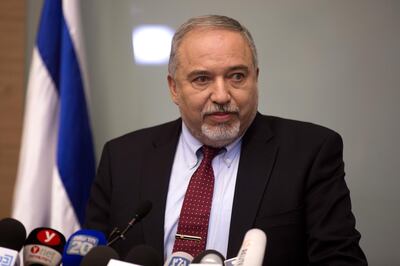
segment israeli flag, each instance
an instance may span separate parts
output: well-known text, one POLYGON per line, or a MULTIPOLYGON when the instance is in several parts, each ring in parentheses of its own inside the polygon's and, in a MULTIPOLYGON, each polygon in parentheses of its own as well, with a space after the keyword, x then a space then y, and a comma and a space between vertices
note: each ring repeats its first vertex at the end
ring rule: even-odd
POLYGON ((79 0, 45 0, 43 8, 35 47, 33 53, 26 97, 23 131, 20 154, 19 164, 12 211, 12 216, 24 224, 28 232, 37 227, 50 227, 60 231, 68 238, 73 232, 79 230, 85 218, 85 210, 91 184, 95 174, 95 166, 94 151, 89 116, 89 110, 87 102, 88 86, 85 70, 82 38, 80 23, 80 9, 79 0))

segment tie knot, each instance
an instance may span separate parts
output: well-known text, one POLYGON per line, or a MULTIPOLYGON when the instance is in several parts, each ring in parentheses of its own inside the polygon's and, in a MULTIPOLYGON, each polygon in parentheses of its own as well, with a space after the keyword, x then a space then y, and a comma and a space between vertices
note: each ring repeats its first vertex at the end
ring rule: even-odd
POLYGON ((204 145, 202 146, 203 156, 204 156, 203 160, 211 162, 215 156, 216 156, 221 149, 222 148, 216 148, 204 145))

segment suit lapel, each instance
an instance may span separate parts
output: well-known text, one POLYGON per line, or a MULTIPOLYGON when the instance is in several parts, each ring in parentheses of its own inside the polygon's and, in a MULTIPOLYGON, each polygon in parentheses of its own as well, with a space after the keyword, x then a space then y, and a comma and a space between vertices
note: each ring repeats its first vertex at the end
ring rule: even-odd
POLYGON ((258 114, 251 126, 247 131, 243 139, 241 150, 241 154, 238 171, 232 212, 229 238, 228 253, 228 257, 232 257, 236 256, 239 250, 245 234, 248 230, 252 228, 256 215, 270 176, 275 160, 278 149, 278 144, 274 141, 272 132, 266 120, 262 115, 258 114))
POLYGON ((141 200, 150 200, 154 206, 143 224, 145 243, 158 249, 163 253, 164 233, 164 216, 169 183, 170 176, 176 149, 181 130, 181 120, 179 119, 170 124, 160 129, 159 132, 159 137, 156 137, 153 142, 153 147, 145 154, 143 171, 141 176, 140 195, 141 200))

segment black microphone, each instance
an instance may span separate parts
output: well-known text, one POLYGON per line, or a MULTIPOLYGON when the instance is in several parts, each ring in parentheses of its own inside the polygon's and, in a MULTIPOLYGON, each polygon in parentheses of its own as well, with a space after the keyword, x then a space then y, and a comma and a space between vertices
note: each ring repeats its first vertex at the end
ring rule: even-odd
POLYGON ((128 252, 128 253, 124 261, 131 263, 138 264, 136 265, 151 266, 158 266, 163 265, 163 261, 161 255, 153 248, 149 246, 143 245, 139 245, 134 247, 128 252))
POLYGON ((129 222, 127 226, 121 233, 117 226, 113 229, 109 237, 109 243, 106 245, 110 246, 116 242, 121 239, 125 239, 125 236, 132 226, 137 223, 147 215, 150 211, 152 207, 152 203, 149 201, 144 201, 135 212, 134 216, 133 217, 129 222))
POLYGON ((53 266, 60 265, 62 257, 62 253, 66 242, 64 235, 56 230, 51 228, 41 227, 33 230, 29 235, 25 242, 23 253, 24 266, 34 265, 53 266))
POLYGON ((83 257, 80 266, 107 266, 110 260, 113 259, 119 259, 119 256, 115 250, 108 246, 97 246, 93 248, 83 257))
POLYGON ((221 253, 215 250, 205 250, 193 259, 192 264, 213 264, 224 265, 225 258, 224 257, 221 253))
POLYGON ((22 247, 24 243, 26 236, 26 230, 23 224, 17 220, 10 218, 5 218, 0 221, 0 265, 8 265, 12 266, 18 264, 18 258, 19 258, 18 254, 22 247))

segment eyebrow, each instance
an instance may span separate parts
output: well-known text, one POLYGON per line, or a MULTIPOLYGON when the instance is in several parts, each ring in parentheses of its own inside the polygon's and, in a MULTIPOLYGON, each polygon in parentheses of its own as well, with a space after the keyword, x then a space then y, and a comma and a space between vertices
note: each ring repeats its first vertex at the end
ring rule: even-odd
MULTIPOLYGON (((211 72, 206 70, 195 70, 191 72, 190 72, 187 76, 189 79, 197 76, 206 76, 211 75, 211 72)), ((226 72, 230 72, 238 70, 243 70, 241 71, 249 72, 249 67, 245 65, 237 65, 235 66, 229 67, 226 72)))
POLYGON ((228 69, 228 73, 229 72, 237 70, 243 70, 247 72, 249 72, 249 67, 245 65, 238 65, 236 66, 231 67, 228 69))

